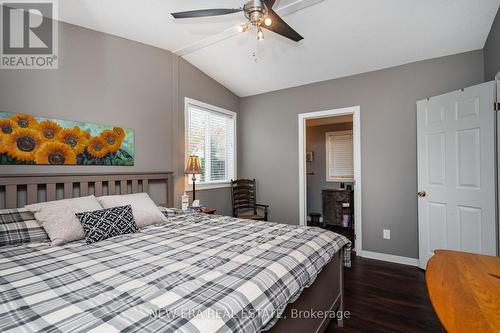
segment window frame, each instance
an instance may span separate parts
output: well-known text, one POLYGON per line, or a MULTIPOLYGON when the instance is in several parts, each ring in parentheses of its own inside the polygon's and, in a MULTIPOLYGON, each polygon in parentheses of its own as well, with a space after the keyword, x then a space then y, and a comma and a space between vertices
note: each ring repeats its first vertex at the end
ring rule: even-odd
POLYGON ((354 130, 342 130, 340 131, 330 131, 325 133, 325 157, 326 163, 325 161, 326 167, 325 171, 326 177, 326 182, 354 182, 354 130), (329 173, 330 167, 329 163, 330 143, 330 139, 329 141, 330 136, 342 136, 345 135, 352 135, 352 140, 353 160, 352 164, 353 168, 353 176, 348 178, 348 177, 343 178, 341 177, 330 177, 329 173))
MULTIPOLYGON (((215 113, 219 113, 230 116, 233 122, 233 179, 237 179, 237 113, 223 108, 199 101, 191 98, 185 97, 185 101, 184 120, 185 124, 184 133, 184 142, 185 156, 183 168, 184 168, 187 160, 191 153, 189 150, 189 125, 190 115, 189 111, 190 107, 193 107, 215 113)), ((196 189, 199 190, 221 188, 231 187, 230 180, 226 181, 218 181, 207 183, 199 183, 198 179, 196 185, 196 189)), ((191 175, 185 175, 185 191, 192 191, 191 175)))

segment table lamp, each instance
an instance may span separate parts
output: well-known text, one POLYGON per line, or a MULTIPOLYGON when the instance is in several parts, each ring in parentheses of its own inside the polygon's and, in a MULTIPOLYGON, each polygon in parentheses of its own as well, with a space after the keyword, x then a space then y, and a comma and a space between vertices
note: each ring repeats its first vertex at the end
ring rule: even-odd
POLYGON ((199 157, 195 155, 191 155, 188 159, 187 164, 185 171, 185 174, 191 174, 192 176, 192 182, 193 190, 192 188, 193 194, 192 199, 194 202, 195 198, 195 188, 196 174, 200 174, 202 173, 201 162, 199 157))

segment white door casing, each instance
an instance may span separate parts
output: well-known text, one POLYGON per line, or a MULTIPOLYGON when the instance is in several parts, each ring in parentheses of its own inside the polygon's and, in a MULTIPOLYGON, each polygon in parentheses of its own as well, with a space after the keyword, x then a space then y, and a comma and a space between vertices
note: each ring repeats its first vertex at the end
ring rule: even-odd
POLYGON ((496 123, 493 108, 496 92, 496 82, 490 82, 417 102, 418 188, 422 196, 418 200, 419 240, 419 265, 423 270, 435 249, 448 249, 492 255, 496 254, 496 196, 495 139, 496 123))
POLYGON ((360 106, 354 106, 339 109, 302 113, 298 115, 298 129, 299 173, 298 177, 299 181, 299 224, 303 226, 307 226, 307 188, 306 165, 306 120, 323 118, 337 116, 352 115, 353 119, 353 144, 354 154, 353 158, 354 168, 354 216, 355 236, 356 240, 355 245, 355 251, 359 256, 362 252, 362 186, 361 163, 361 129, 360 106))

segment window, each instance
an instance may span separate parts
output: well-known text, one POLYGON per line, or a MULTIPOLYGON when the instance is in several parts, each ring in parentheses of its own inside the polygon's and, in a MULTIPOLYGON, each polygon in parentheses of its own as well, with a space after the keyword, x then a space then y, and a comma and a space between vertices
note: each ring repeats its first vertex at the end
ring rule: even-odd
MULTIPOLYGON (((202 184, 217 184, 228 183, 231 179, 235 178, 236 160, 235 146, 236 136, 236 113, 190 99, 186 99, 186 160, 189 155, 193 154, 200 157, 203 172, 198 178, 197 183, 202 184)), ((192 182, 189 176, 190 185, 192 182)))
POLYGON ((326 177, 326 181, 339 182, 350 181, 354 181, 353 154, 353 131, 338 131, 336 132, 327 132, 326 135, 326 177))

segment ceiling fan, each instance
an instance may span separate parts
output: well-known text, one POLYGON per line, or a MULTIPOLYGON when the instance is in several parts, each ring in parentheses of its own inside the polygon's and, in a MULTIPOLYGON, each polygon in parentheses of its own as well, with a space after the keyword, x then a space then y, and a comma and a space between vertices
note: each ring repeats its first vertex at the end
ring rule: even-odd
POLYGON ((231 14, 243 11, 248 21, 238 27, 238 32, 244 32, 248 30, 249 26, 254 26, 257 31, 257 40, 264 40, 264 35, 262 28, 267 29, 283 36, 296 42, 300 41, 304 38, 286 23, 272 8, 276 0, 249 0, 243 7, 231 9, 208 9, 188 11, 172 13, 171 15, 176 19, 193 18, 216 16, 231 14))

